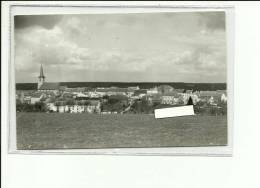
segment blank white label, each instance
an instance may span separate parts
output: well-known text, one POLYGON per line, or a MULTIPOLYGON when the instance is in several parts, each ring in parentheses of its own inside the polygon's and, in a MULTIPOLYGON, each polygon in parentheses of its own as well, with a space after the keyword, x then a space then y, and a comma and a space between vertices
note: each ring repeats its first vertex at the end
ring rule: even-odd
POLYGON ((193 105, 186 105, 188 106, 171 107, 169 108, 155 109, 155 118, 165 118, 172 117, 183 116, 194 115, 194 112, 193 105))

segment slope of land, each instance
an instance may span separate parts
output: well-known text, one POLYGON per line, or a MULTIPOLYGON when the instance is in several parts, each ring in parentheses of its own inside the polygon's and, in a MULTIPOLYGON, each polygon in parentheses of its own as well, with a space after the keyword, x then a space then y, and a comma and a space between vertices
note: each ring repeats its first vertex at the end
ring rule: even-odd
POLYGON ((190 116, 173 118, 159 119, 155 119, 153 115, 135 114, 126 114, 122 115, 116 114, 105 115, 91 114, 72 114, 66 113, 62 114, 50 113, 17 113, 17 145, 18 149, 36 149, 81 148, 111 148, 134 147, 160 147, 183 146, 206 146, 227 145, 227 116, 190 116))

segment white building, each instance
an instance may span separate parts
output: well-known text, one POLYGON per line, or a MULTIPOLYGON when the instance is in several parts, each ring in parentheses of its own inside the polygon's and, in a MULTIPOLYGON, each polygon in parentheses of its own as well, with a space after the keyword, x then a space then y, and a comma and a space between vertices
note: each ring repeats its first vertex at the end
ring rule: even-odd
POLYGON ((221 102, 225 102, 226 104, 227 100, 227 96, 223 93, 221 96, 221 102))
POLYGON ((159 93, 158 88, 159 87, 153 87, 155 88, 151 88, 147 90, 147 94, 149 95, 158 94, 159 93))
POLYGON ((33 94, 30 98, 30 103, 32 104, 36 104, 34 103, 40 102, 43 97, 43 94, 39 93, 35 93, 37 94, 33 94))

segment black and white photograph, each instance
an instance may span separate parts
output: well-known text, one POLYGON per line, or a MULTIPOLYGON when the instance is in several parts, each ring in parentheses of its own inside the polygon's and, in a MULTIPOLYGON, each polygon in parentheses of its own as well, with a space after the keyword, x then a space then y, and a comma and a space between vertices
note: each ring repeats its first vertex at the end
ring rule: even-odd
POLYGON ((97 188, 101 187, 148 188, 259 188, 260 151, 259 100, 260 41, 259 2, 225 1, 39 1, 4 1, 1 5, 1 157, 1 186, 5 188, 97 188))
POLYGON ((175 12, 93 14, 14 15, 14 49, 16 125, 16 144, 18 150, 82 149, 127 148, 199 147, 228 146, 228 79, 226 17, 225 11, 181 11, 175 12))

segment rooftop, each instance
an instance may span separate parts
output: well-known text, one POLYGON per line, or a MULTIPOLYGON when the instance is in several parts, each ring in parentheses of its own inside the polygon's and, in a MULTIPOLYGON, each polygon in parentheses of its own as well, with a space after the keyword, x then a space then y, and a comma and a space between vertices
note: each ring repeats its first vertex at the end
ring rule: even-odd
POLYGON ((43 83, 39 89, 40 90, 59 90, 60 88, 60 84, 58 83, 50 83, 44 82, 46 83, 43 83))
POLYGON ((97 87, 96 92, 128 92, 132 91, 132 89, 124 88, 98 88, 97 87))

